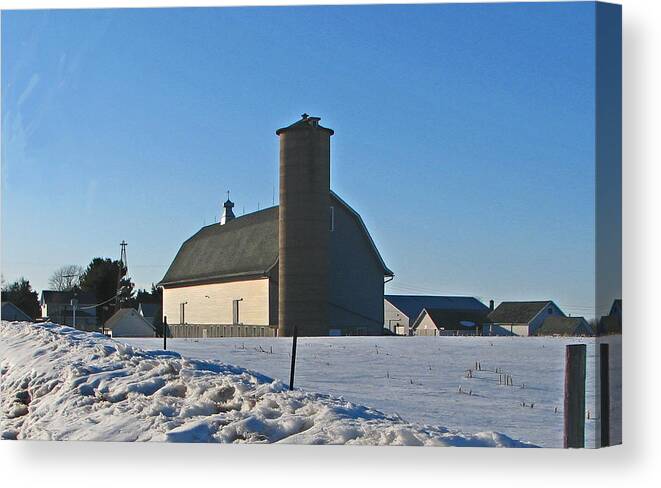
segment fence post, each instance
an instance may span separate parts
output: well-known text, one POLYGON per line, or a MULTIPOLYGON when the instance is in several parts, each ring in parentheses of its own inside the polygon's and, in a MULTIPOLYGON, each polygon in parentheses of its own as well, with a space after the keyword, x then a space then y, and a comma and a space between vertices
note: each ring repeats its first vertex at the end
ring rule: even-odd
POLYGON ((586 344, 566 345, 565 368, 564 403, 564 430, 563 443, 565 448, 583 448, 585 440, 585 389, 586 367, 586 344))
POLYGON ((167 321, 167 316, 164 316, 163 325, 162 323, 163 335, 163 349, 167 351, 167 332, 168 328, 167 321))
POLYGON ((600 417, 601 447, 605 447, 610 445, 610 393, 609 370, 609 345, 603 342, 600 346, 600 417))
POLYGON ((297 336, 297 328, 295 325, 293 332, 293 339, 292 346, 291 361, 290 378, 289 391, 293 390, 294 386, 295 366, 296 358, 297 336))

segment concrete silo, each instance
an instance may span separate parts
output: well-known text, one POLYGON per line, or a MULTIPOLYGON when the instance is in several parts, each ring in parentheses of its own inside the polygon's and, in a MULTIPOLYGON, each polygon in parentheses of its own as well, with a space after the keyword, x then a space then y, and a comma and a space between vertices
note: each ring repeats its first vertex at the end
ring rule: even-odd
POLYGON ((291 336, 295 326, 300 336, 328 335, 329 258, 330 206, 330 137, 335 132, 318 124, 321 119, 304 114, 300 120, 289 126, 275 131, 280 138, 279 219, 278 321, 279 336, 291 336))

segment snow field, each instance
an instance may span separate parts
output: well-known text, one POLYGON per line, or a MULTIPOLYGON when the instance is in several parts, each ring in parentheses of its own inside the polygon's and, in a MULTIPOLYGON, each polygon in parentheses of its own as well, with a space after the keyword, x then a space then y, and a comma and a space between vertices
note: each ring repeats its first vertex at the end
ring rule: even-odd
POLYGON ((523 447, 530 446, 495 432, 467 434, 435 425, 416 424, 340 398, 297 389, 290 392, 282 382, 251 371, 214 360, 188 359, 175 352, 147 351, 95 334, 55 325, 1 321, 0 329, 0 436, 5 439, 129 441, 294 443, 307 444, 431 445, 440 446, 523 447))
MULTIPOLYGON (((299 338, 295 385, 305 390, 330 394, 361 404, 370 405, 382 411, 419 424, 441 425, 464 432, 494 431, 544 447, 562 447, 563 423, 564 358, 566 344, 583 343, 587 345, 586 414, 586 447, 594 447, 597 440, 599 414, 595 399, 600 387, 595 381, 598 358, 594 339, 541 337, 322 337, 316 338, 299 338), (511 380, 511 386, 504 380, 507 374, 511 380)), ((289 377, 291 338, 227 338, 223 339, 168 339, 168 348, 190 358, 219 360, 257 370, 288 383, 289 377)), ((610 337, 605 340, 611 343, 611 441, 621 440, 621 427, 615 420, 621 417, 621 337, 610 337)), ((125 339, 130 343, 148 349, 162 348, 162 339, 125 339)))

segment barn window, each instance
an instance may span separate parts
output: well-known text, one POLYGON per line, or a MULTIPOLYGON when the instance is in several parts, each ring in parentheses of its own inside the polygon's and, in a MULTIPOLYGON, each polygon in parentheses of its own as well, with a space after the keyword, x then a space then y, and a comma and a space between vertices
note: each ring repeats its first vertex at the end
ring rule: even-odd
POLYGON ((180 303, 180 319, 179 323, 181 324, 185 324, 185 308, 186 302, 182 302, 184 303, 180 303))
POLYGON ((241 299, 237 299, 233 300, 233 324, 240 324, 239 303, 239 302, 243 300, 242 297, 241 299))

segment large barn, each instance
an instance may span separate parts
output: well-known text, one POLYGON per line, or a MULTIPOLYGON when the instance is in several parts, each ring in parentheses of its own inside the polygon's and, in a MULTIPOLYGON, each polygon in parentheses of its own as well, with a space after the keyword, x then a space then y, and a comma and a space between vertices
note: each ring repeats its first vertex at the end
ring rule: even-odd
POLYGON ((301 120, 276 132, 280 139, 280 205, 238 217, 233 216, 232 201, 225 202, 221 222, 204 227, 184 242, 159 285, 163 287, 163 314, 173 337, 286 336, 296 333, 306 336, 342 335, 377 335, 382 333, 383 319, 384 280, 393 275, 384 262, 359 214, 330 189, 330 137, 333 131, 320 125, 319 118, 304 114, 301 120))

